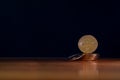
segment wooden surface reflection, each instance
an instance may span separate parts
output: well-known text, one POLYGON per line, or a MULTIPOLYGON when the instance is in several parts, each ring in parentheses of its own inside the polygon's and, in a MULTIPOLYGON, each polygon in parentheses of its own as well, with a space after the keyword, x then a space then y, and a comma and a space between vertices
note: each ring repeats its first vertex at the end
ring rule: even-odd
POLYGON ((22 80, 100 80, 119 80, 120 78, 120 60, 107 60, 89 61, 76 61, 72 62, 68 61, 60 61, 56 60, 48 61, 33 61, 25 60, 17 61, 13 60, 11 61, 0 61, 0 80, 19 80, 17 79, 22 80))

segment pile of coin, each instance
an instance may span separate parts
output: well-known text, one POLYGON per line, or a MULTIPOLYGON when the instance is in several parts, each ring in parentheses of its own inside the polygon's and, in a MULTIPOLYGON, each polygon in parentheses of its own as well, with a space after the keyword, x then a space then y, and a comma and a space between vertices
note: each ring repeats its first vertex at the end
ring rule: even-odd
POLYGON ((76 54, 69 57, 71 61, 72 60, 80 60, 78 59, 85 60, 96 60, 98 58, 98 54, 93 53, 95 54, 92 53, 97 49, 98 45, 98 42, 94 36, 90 35, 85 35, 81 37, 78 42, 78 48, 79 48, 82 53, 83 51, 83 54, 82 55, 78 54, 77 53, 77 57, 76 54))

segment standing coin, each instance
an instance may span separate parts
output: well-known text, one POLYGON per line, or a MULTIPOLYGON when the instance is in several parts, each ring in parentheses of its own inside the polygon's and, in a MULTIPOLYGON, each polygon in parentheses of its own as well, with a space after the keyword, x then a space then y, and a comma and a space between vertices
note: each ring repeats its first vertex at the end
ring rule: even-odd
POLYGON ((94 36, 90 35, 85 35, 79 39, 78 43, 78 47, 82 52, 87 54, 88 53, 92 53, 96 50, 98 46, 98 42, 94 36))

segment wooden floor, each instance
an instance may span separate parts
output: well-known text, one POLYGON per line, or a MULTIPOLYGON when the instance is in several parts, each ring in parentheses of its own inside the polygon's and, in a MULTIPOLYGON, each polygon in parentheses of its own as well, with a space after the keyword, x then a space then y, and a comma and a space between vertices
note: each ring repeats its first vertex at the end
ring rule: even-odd
POLYGON ((11 60, 3 61, 5 60, 0 61, 0 80, 120 80, 120 62, 119 58, 118 60, 108 59, 110 60, 105 59, 107 60, 90 61, 77 61, 71 62, 71 61, 53 60, 38 60, 34 61, 30 60, 11 60))

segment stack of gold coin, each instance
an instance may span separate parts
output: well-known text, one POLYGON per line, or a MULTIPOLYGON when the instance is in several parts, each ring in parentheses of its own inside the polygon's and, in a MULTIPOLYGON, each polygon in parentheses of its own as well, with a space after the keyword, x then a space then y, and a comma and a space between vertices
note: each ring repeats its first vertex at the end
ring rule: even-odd
POLYGON ((96 60, 98 58, 98 54, 93 53, 97 48, 98 47, 98 43, 95 37, 91 35, 85 35, 81 37, 78 42, 78 48, 79 48, 82 53, 83 51, 83 54, 82 55, 78 54, 75 54, 69 57, 68 58, 73 61, 78 60, 96 60))
POLYGON ((92 53, 97 49, 98 45, 98 43, 95 37, 91 35, 85 35, 79 39, 78 44, 78 48, 81 49, 79 50, 83 52, 84 56, 83 55, 82 60, 96 60, 98 58, 98 54, 93 53, 95 54, 92 53))

